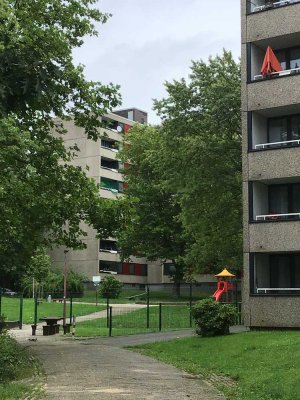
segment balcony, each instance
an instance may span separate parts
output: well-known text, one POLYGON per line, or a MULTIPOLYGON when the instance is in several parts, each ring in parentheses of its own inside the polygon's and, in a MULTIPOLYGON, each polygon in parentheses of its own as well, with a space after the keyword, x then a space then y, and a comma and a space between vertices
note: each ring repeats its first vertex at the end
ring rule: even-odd
POLYGON ((101 239, 100 242, 99 247, 99 251, 102 252, 108 252, 112 254, 117 254, 118 252, 117 242, 114 240, 101 239))
POLYGON ((109 191, 114 194, 122 193, 123 191, 123 182, 117 181, 118 180, 109 179, 105 177, 101 177, 100 185, 100 189, 109 191))
POLYGON ((266 40, 260 43, 253 43, 249 44, 248 58, 247 62, 248 70, 248 81, 252 82, 264 80, 270 80, 297 74, 300 74, 300 48, 299 43, 300 37, 296 37, 287 39, 282 42, 289 47, 281 48, 282 41, 277 39, 276 41, 266 40), (273 72, 263 75, 261 71, 268 46, 271 47, 283 71, 273 72))
POLYGON ((261 182, 251 182, 249 186, 249 197, 250 214, 249 216, 250 222, 265 222, 300 221, 300 183, 291 183, 269 184, 261 182))
POLYGON ((250 254, 251 263, 250 268, 251 292, 252 294, 277 296, 288 295, 300 295, 300 253, 279 253, 275 254, 269 253, 262 253, 260 254, 250 254))
MULTIPOLYGON (((253 112, 249 116, 249 121, 250 125, 249 130, 249 134, 250 138, 249 143, 249 151, 255 151, 271 149, 283 149, 291 147, 295 147, 300 145, 300 114, 295 114, 272 117, 268 117, 271 113, 268 114, 253 112)), ((277 109, 277 114, 280 113, 277 109)))
POLYGON ((274 9, 292 4, 298 3, 300 0, 281 0, 277 1, 267 0, 253 0, 251 1, 247 1, 247 12, 250 13, 254 13, 267 10, 274 9))

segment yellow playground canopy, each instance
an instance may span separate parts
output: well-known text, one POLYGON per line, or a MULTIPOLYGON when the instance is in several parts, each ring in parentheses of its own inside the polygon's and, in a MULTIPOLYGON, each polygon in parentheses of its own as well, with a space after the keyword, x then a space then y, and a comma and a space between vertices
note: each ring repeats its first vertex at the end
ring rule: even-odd
POLYGON ((235 275, 231 273, 226 269, 228 268, 224 268, 223 271, 216 275, 214 276, 219 277, 234 277, 235 275))

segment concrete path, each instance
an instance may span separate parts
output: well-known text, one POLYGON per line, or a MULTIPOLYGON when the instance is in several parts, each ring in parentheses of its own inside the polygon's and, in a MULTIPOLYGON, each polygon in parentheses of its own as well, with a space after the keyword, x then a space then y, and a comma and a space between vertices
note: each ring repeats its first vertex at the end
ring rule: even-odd
POLYGON ((189 336, 194 335, 191 330, 173 332, 139 335, 125 337, 105 338, 97 338, 82 340, 56 336, 48 337, 38 337, 36 342, 30 342, 24 338, 19 338, 20 341, 29 345, 34 355, 42 361, 47 377, 46 391, 48 400, 62 400, 92 400, 96 399, 107 400, 186 400, 218 400, 225 399, 211 385, 198 378, 194 379, 189 375, 177 369, 154 360, 122 348, 123 346, 189 336))
MULTIPOLYGON (((19 342, 30 347, 32 352, 43 364, 46 374, 46 398, 50 400, 93 400, 97 399, 106 400, 186 400, 224 400, 223 396, 209 383, 198 377, 194 377, 177 369, 131 351, 123 349, 124 346, 130 346, 164 340, 177 339, 194 335, 194 331, 190 330, 142 334, 123 337, 79 338, 66 337, 62 335, 42 336, 41 324, 39 324, 36 337, 31 337, 31 325, 25 325, 23 330, 10 330, 11 334, 16 337, 19 342)), ((98 318, 106 314, 106 310, 76 318, 77 321, 98 318)), ((126 308, 122 304, 113 306, 121 312, 131 312, 135 305, 126 308)), ((231 331, 236 332, 244 331, 244 327, 234 327, 231 331)))

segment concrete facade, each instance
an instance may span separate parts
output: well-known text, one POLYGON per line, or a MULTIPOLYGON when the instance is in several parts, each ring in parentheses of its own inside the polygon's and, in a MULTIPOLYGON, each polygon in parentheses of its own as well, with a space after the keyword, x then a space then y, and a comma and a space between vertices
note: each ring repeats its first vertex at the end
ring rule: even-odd
MULTIPOLYGON (((70 250, 65 254, 65 248, 54 248, 50 254, 55 265, 63 266, 66 261, 69 268, 81 273, 91 280, 93 276, 100 275, 104 276, 109 272, 102 272, 118 270, 117 278, 125 283, 133 285, 159 284, 171 282, 170 277, 164 274, 164 267, 162 261, 150 262, 143 258, 132 257, 129 263, 122 263, 118 252, 109 248, 101 248, 101 246, 117 245, 113 238, 97 238, 97 232, 89 226, 82 224, 82 228, 88 234, 83 240, 87 247, 82 250, 70 250)), ((87 139, 83 129, 75 126, 72 120, 64 123, 67 133, 64 138, 66 147, 77 145, 80 150, 77 157, 71 162, 75 165, 80 167, 86 172, 87 176, 94 179, 100 186, 99 194, 102 198, 115 199, 122 195, 123 176, 119 171, 123 166, 118 160, 118 145, 122 140, 122 134, 127 132, 135 122, 116 113, 112 113, 102 117, 108 124, 107 129, 101 129, 101 138, 97 142, 87 139)), ((143 117, 147 123, 147 114, 139 110, 130 109, 131 115, 136 116, 140 122, 143 117)), ((126 114, 126 110, 122 110, 121 114, 126 114)))
POLYGON ((242 83, 243 176, 244 232, 243 305, 245 324, 253 328, 267 327, 276 328, 300 328, 300 317, 298 311, 300 304, 300 195, 300 139, 300 52, 300 0, 295 0, 276 2, 276 6, 271 6, 270 2, 262 0, 241 0, 242 28, 242 83), (261 69, 266 50, 269 45, 273 49, 281 64, 283 72, 263 75, 261 69))

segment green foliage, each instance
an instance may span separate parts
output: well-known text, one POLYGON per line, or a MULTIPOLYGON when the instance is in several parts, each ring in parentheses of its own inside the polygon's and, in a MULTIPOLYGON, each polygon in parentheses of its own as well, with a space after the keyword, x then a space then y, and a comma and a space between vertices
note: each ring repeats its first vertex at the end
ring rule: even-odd
MULTIPOLYGON (((64 276, 62 270, 49 270, 47 275, 43 281, 41 285, 42 289, 38 293, 39 297, 44 297, 50 294, 57 294, 57 297, 62 297, 63 295, 64 276)), ((86 277, 79 273, 69 270, 67 274, 67 292, 76 294, 78 296, 82 296, 84 291, 84 287, 83 282, 86 281, 86 277)), ((23 293, 28 297, 32 296, 32 277, 27 277, 22 280, 23 284, 23 293)))
POLYGON ((184 228, 188 243, 186 254, 186 263, 200 272, 214 272, 222 265, 228 265, 235 270, 239 270, 242 263, 242 241, 241 154, 240 97, 240 65, 234 61, 230 52, 225 51, 222 55, 210 59, 206 62, 202 61, 193 62, 189 81, 183 80, 166 83, 167 98, 155 102, 155 109, 163 120, 161 136, 165 144, 160 162, 162 179, 176 195, 181 207, 180 220, 184 228))
POLYGON ((123 202, 126 213, 117 236, 123 258, 129 258, 132 253, 147 257, 150 260, 172 260, 176 271, 172 277, 175 282, 181 282, 184 273, 182 260, 185 248, 185 241, 182 224, 179 218, 180 206, 178 194, 168 186, 163 178, 162 171, 163 167, 162 162, 165 152, 165 143, 162 139, 160 129, 136 124, 125 137, 126 142, 123 147, 122 158, 126 167, 124 169, 125 179, 128 184, 126 191, 127 196, 123 202), (126 160, 130 160, 130 164, 126 164, 126 160))
POLYGON ((106 276, 101 282, 100 284, 99 291, 100 296, 104 298, 110 298, 115 299, 113 298, 118 298, 122 290, 123 284, 115 278, 112 276, 106 276))
MULTIPOLYGON (((64 276, 61 271, 57 270, 58 271, 51 271, 45 283, 44 288, 45 293, 53 293, 57 292, 59 293, 63 293, 63 288, 64 276)), ((83 282, 87 279, 81 274, 70 270, 67 274, 67 293, 73 293, 77 295, 82 295, 84 290, 83 282)))
POLYGON ((28 368, 30 363, 28 356, 25 351, 16 341, 16 340, 5 334, 1 334, 0 337, 0 383, 5 383, 10 381, 15 380, 21 376, 24 368, 28 368))
POLYGON ((225 305, 218 302, 211 298, 200 300, 192 309, 192 315, 194 319, 197 326, 196 332, 202 336, 211 336, 224 335, 229 334, 229 327, 235 322, 236 312, 234 307, 230 305, 225 305))
MULTIPOLYGON (((95 212, 101 216, 102 200, 98 199, 98 185, 88 178, 83 170, 70 164, 78 149, 76 145, 68 149, 64 148, 63 137, 65 130, 63 121, 73 119, 75 125, 83 127, 88 137, 94 139, 98 137, 102 115, 118 105, 120 100, 117 87, 85 80, 83 66, 74 66, 72 54, 73 49, 81 46, 86 35, 96 35, 94 22, 105 23, 109 16, 94 8, 95 0, 73 0, 27 1, 3 0, 0 5, 1 20, 0 31, 0 195, 1 206, 0 227, 0 261, 1 275, 13 275, 14 283, 24 274, 24 270, 38 246, 62 245, 72 248, 81 248, 85 246, 82 238, 86 234, 79 225, 82 220, 90 224, 95 212)), ((98 222, 99 229, 108 232, 107 222, 100 218, 98 222)))
POLYGON ((0 315, 0 335, 1 335, 6 332, 6 326, 5 322, 6 318, 4 315, 0 315))

